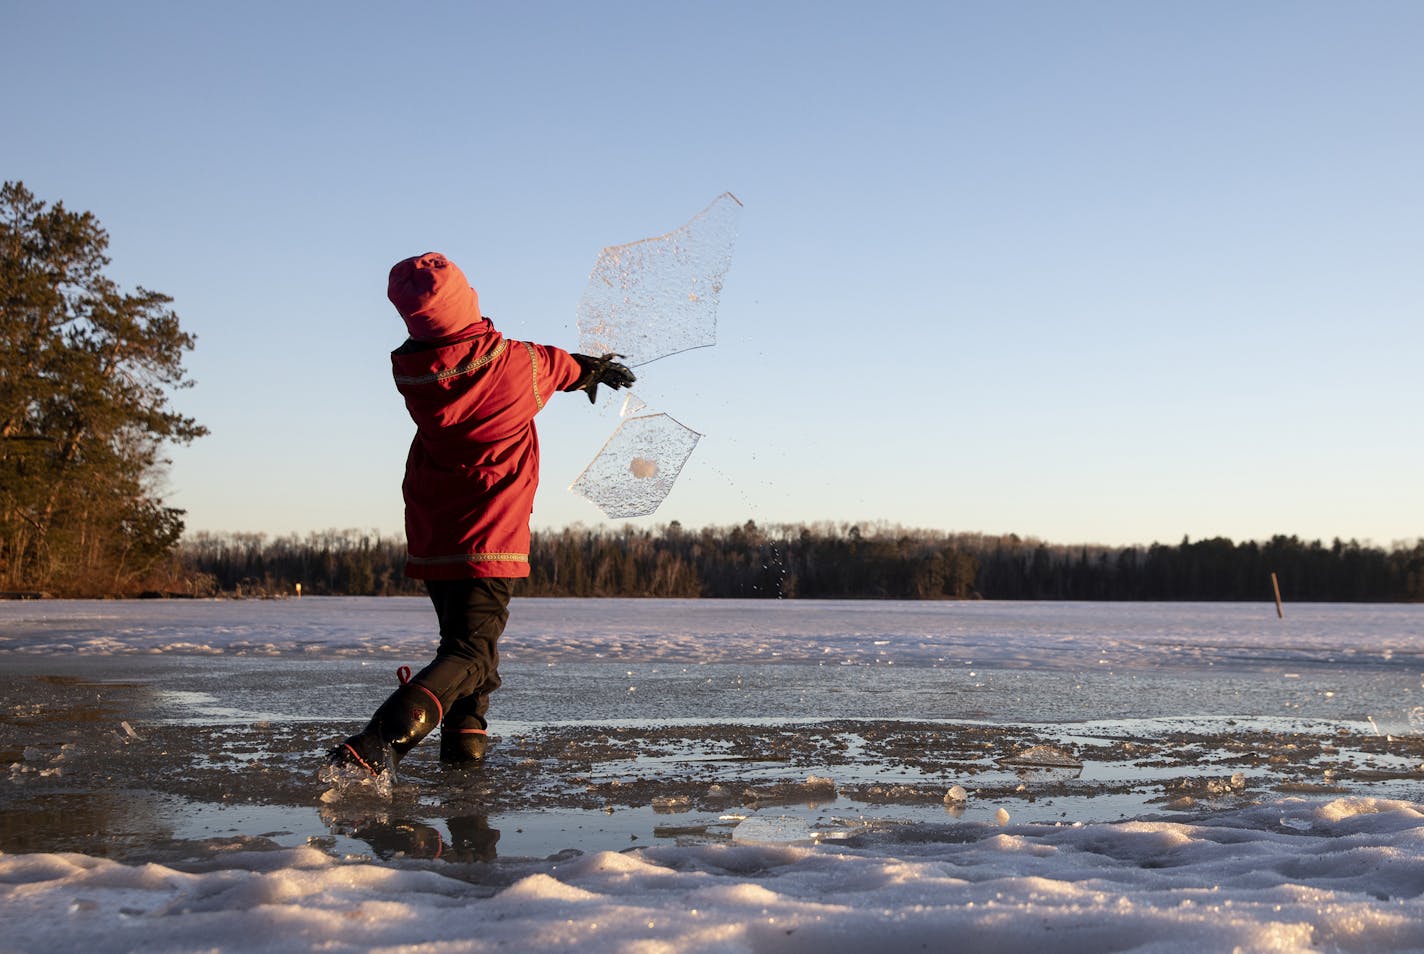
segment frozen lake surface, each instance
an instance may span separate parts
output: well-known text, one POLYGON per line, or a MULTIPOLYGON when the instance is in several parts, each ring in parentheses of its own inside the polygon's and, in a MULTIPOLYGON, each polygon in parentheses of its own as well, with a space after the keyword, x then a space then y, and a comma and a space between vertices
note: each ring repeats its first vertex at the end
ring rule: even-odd
POLYGON ((448 951, 495 949, 859 951, 868 943, 939 949, 946 934, 999 950, 1189 950, 1424 950, 1424 606, 1295 605, 1281 621, 1270 604, 1148 604, 517 600, 502 644, 504 687, 493 699, 489 763, 466 773, 444 770, 429 742, 405 760, 392 798, 333 798, 313 774, 324 749, 359 727, 395 684, 396 665, 421 666, 433 651, 433 614, 423 599, 306 599, 297 601, 0 602, 0 899, 6 949, 392 949, 438 941, 448 951))

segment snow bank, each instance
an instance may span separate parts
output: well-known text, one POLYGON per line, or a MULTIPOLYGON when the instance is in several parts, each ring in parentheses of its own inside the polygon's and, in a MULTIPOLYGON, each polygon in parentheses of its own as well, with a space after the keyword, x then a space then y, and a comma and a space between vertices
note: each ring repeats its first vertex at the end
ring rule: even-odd
POLYGON ((1150 821, 1074 826, 903 826, 839 843, 662 847, 524 862, 395 868, 333 858, 313 848, 236 853, 187 871, 156 865, 129 866, 81 855, 0 855, 0 937, 6 950, 278 951, 321 950, 441 951, 722 952, 772 950, 856 954, 877 950, 1070 951, 1406 951, 1424 949, 1424 811, 1411 803, 1359 798, 1319 802, 1287 800, 1183 823, 1150 821))

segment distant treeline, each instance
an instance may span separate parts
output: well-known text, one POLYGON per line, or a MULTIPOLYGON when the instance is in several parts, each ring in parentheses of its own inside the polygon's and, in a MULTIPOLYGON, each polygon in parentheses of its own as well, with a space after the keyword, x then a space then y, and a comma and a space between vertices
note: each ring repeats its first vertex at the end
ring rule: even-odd
MULTIPOLYGON (((524 596, 875 599, 996 599, 1230 601, 1271 599, 1270 574, 1276 572, 1285 601, 1424 602, 1424 540, 1385 549, 1352 541, 1306 542, 1292 535, 1241 544, 1222 538, 1128 547, 1057 545, 1015 535, 949 534, 881 525, 865 527, 841 524, 711 527, 690 531, 675 522, 656 528, 591 529, 579 527, 534 534, 531 558, 534 573, 516 589, 524 596)), ((191 595, 266 595, 302 592, 314 595, 387 595, 424 593, 421 585, 403 577, 404 542, 360 531, 331 531, 302 538, 200 534, 183 543, 173 580, 191 595)))

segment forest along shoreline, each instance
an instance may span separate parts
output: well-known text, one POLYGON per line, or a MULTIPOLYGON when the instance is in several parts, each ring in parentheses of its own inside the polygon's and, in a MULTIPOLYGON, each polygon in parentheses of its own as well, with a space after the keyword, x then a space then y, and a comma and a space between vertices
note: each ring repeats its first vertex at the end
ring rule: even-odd
MULTIPOLYGON (((1273 573, 1285 602, 1424 602, 1424 540, 1397 543, 1388 548, 1337 539, 1328 544, 1289 536, 1237 543, 1225 538, 1125 546, 1051 544, 1031 537, 941 532, 884 525, 811 524, 745 525, 687 530, 675 521, 655 528, 569 528, 534 532, 531 549, 532 575, 517 588, 521 597, 608 597, 946 600, 961 599, 1094 601, 1271 601, 1273 573)), ((79 597, 263 597, 305 595, 376 596, 425 595, 420 583, 403 577, 404 539, 354 530, 282 536, 198 533, 177 546, 167 561, 139 585, 118 589, 102 586, 20 587, 0 594, 0 598, 79 597)))

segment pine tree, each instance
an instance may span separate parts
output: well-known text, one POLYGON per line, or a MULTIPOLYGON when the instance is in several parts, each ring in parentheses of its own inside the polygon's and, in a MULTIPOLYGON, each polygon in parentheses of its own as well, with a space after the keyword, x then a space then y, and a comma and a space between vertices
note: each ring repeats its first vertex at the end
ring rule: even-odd
POLYGON ((129 590, 174 549, 183 531, 182 511, 165 506, 153 488, 165 462, 160 457, 164 442, 187 443, 207 430, 169 407, 170 391, 188 386, 181 359, 195 345, 193 336, 182 331, 170 297, 141 287, 124 293, 106 276, 108 236, 92 212, 77 213, 40 201, 18 181, 0 186, 0 589, 46 589, 78 595, 104 595, 129 590))

